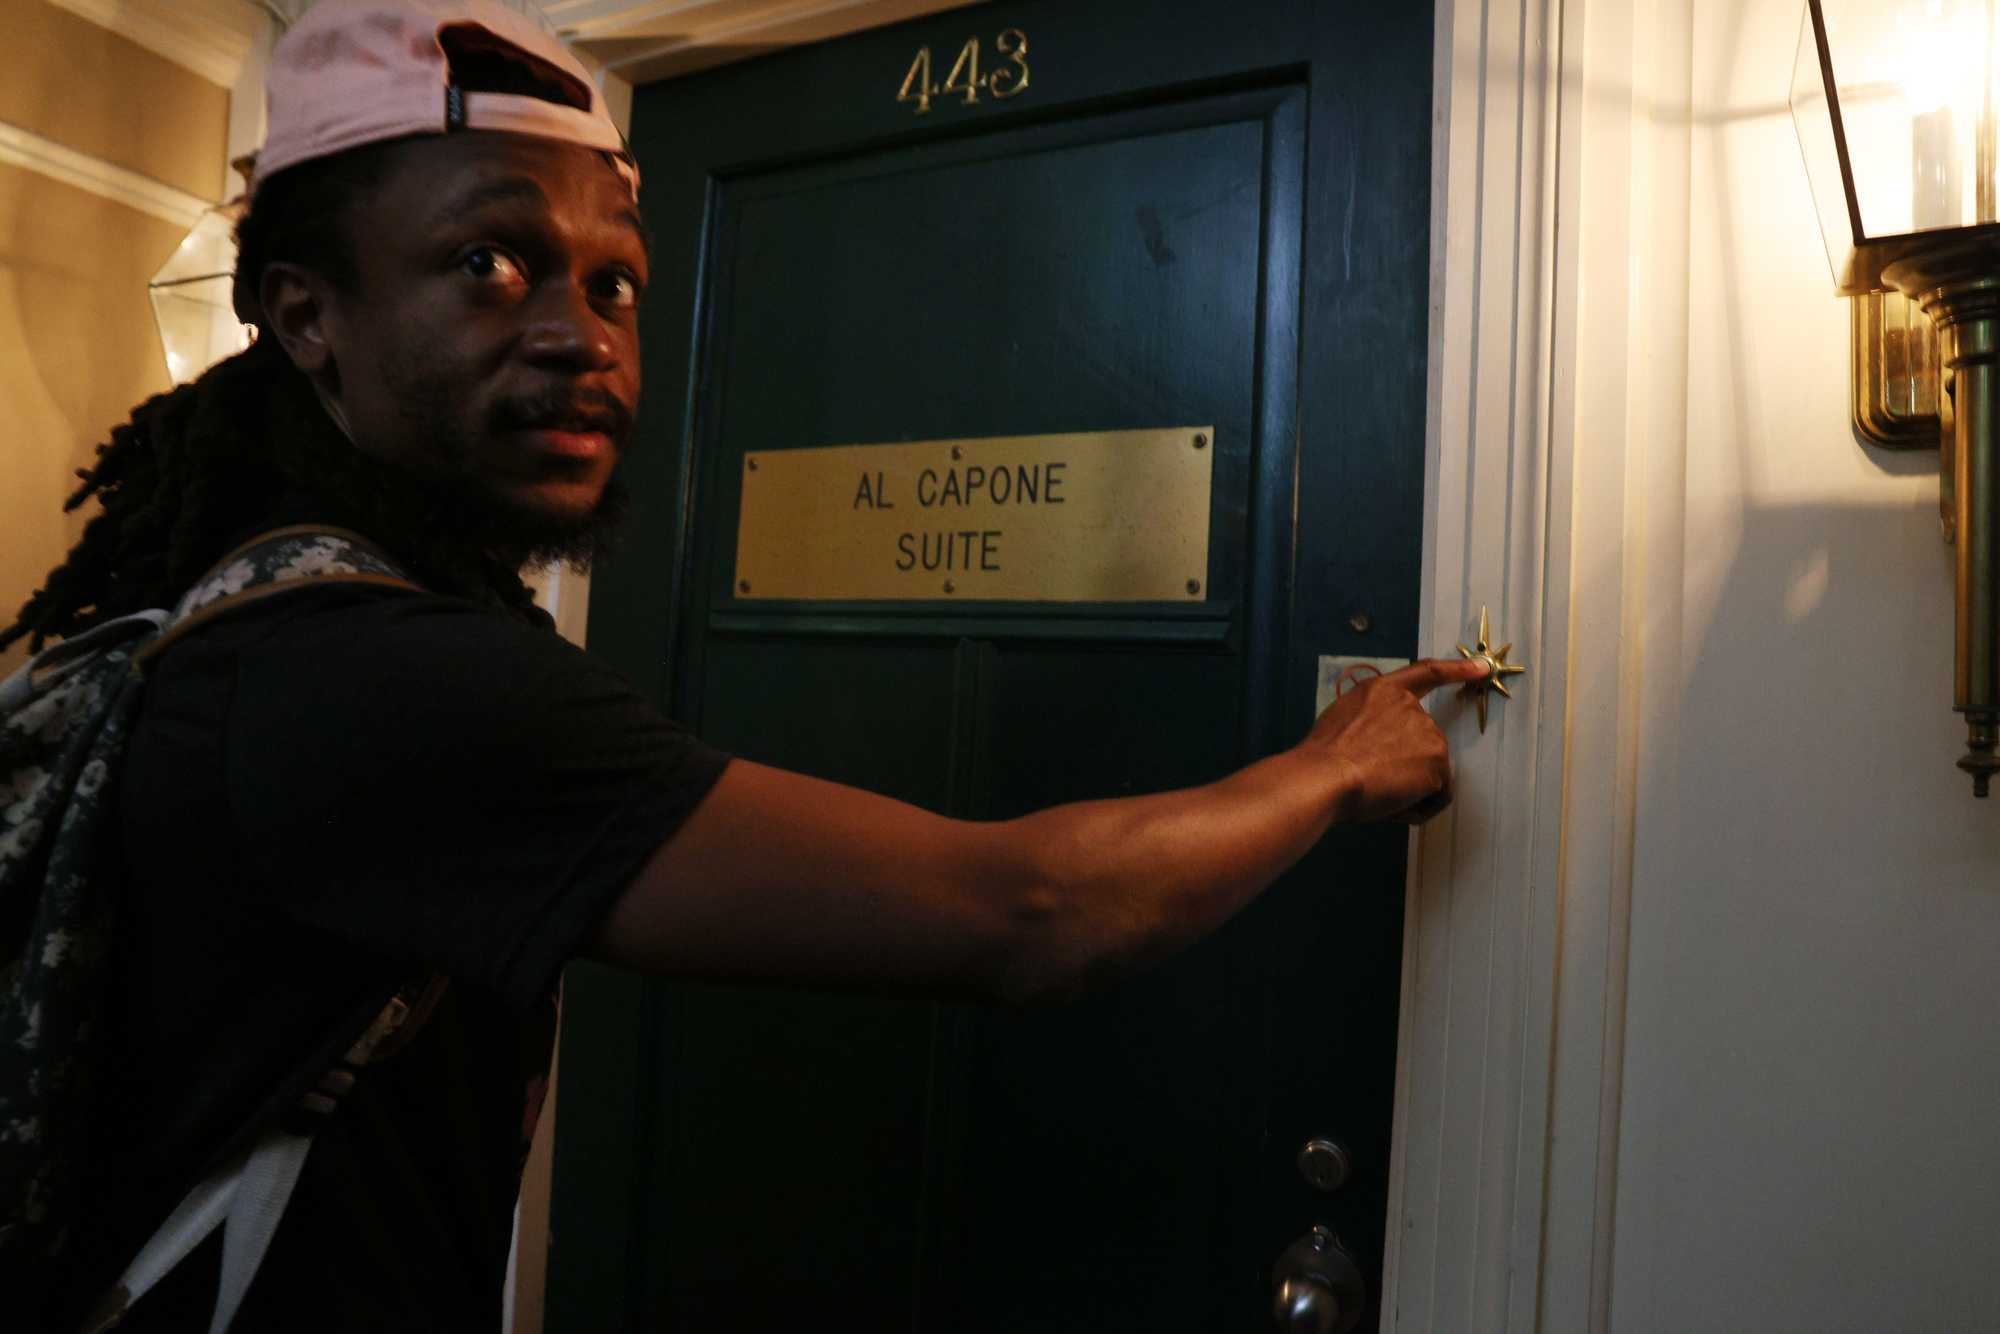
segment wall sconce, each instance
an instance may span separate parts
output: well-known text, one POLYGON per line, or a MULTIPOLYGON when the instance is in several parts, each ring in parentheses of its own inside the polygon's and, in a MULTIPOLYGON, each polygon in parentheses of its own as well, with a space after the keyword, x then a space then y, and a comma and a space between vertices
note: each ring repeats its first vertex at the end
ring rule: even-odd
POLYGON ((1857 432, 1880 445, 1941 448, 1943 529, 1956 554, 1955 706, 1968 727, 1968 750, 1958 763, 1973 779, 1975 797, 1987 797, 2000 737, 2000 88, 2000 16, 1992 0, 1808 0, 1792 82, 1791 107, 1838 292, 1854 298, 1853 406, 1857 432))
POLYGON ((227 204, 204 214, 149 283, 149 292, 170 376, 177 385, 199 377, 209 366, 249 346, 249 330, 235 317, 232 299, 232 277, 236 256, 233 210, 227 204))

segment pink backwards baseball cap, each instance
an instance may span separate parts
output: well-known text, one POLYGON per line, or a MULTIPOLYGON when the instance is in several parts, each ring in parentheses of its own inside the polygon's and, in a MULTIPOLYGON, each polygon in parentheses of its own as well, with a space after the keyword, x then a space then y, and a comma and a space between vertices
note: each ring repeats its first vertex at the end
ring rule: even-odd
POLYGON ((638 172, 592 78, 561 41, 530 19, 491 0, 321 0, 284 34, 273 49, 266 77, 268 125, 265 143, 255 158, 250 190, 285 168, 373 143, 416 135, 471 130, 501 131, 575 143, 607 153, 637 196, 638 172))

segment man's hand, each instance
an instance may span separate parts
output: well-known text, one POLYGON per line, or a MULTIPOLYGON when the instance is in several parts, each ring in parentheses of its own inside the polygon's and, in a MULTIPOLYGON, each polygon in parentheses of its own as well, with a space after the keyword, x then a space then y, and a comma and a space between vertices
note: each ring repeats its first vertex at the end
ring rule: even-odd
POLYGON ((1398 671, 1362 682, 1327 708, 1301 746, 1344 768, 1348 777, 1336 810, 1336 820, 1342 823, 1400 819, 1419 823, 1447 807, 1452 796, 1449 749, 1442 733, 1420 702, 1439 686, 1474 682, 1487 676, 1486 666, 1472 660, 1421 660, 1398 671))

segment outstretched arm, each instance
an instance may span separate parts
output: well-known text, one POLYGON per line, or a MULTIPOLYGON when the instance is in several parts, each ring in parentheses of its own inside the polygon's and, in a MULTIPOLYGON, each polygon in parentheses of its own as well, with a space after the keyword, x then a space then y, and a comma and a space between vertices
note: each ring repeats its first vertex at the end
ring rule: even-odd
POLYGON ((1221 924, 1301 857, 1332 824, 1386 819, 1436 809, 1449 798, 1450 764, 1444 739, 1419 702, 1432 688, 1479 678, 1483 669, 1470 662, 1426 661, 1363 684, 1328 709, 1302 743, 1210 785, 1147 796, 1073 803, 1005 822, 959 822, 865 791, 735 760, 687 822, 653 856, 600 924, 593 955, 648 971, 715 979, 922 990, 1017 1000, 1070 993, 1100 978, 1170 954, 1221 924))

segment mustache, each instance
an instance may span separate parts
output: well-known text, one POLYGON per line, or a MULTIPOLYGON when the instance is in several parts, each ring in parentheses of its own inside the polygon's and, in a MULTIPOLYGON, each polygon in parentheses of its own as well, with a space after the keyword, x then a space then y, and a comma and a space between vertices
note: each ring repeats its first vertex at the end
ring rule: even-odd
POLYGON ((622 453, 630 440, 634 424, 633 410, 608 390, 592 387, 554 387, 537 394, 504 400, 495 410, 495 423, 501 429, 555 429, 604 433, 622 453))

